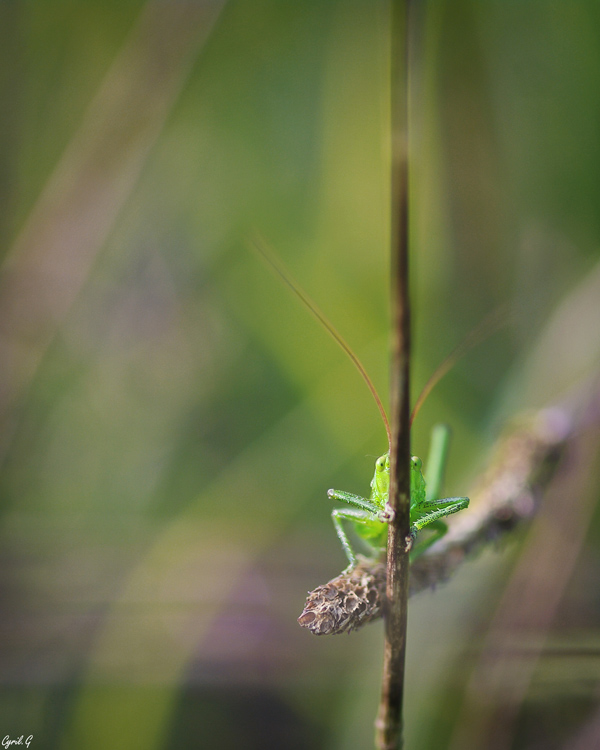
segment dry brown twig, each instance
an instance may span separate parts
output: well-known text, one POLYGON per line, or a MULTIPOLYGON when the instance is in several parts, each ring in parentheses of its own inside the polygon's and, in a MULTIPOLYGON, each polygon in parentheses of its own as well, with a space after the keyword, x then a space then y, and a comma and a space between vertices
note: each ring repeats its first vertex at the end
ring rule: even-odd
MULTIPOLYGON (((576 420, 565 408, 550 408, 521 418, 513 423, 497 443, 490 462, 470 493, 472 510, 457 517, 446 535, 428 550, 410 567, 409 595, 434 588, 448 579, 466 559, 490 543, 498 541, 533 516, 569 441, 577 431, 576 420)), ((386 567, 383 562, 362 557, 355 568, 338 576, 310 593, 298 622, 316 635, 336 634, 355 630, 383 615, 385 608, 386 567)))

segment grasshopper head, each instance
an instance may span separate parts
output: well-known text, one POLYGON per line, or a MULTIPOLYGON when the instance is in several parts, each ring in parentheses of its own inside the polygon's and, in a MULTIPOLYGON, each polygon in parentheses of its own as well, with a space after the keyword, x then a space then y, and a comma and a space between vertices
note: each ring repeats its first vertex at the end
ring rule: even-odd
MULTIPOLYGON (((371 498, 383 507, 388 500, 389 493, 390 467, 389 452, 378 458, 375 465, 375 473, 371 485, 371 498)), ((425 499, 425 480, 422 471, 422 460, 418 457, 412 455, 410 468, 411 474, 411 506, 425 499)))

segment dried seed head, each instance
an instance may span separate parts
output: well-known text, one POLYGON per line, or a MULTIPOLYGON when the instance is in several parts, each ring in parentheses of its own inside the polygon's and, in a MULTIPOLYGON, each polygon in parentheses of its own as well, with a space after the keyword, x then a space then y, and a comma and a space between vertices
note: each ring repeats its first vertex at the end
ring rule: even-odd
POLYGON ((381 611, 385 596, 386 569, 384 564, 362 558, 355 568, 338 576, 327 583, 318 587, 309 594, 303 611, 298 619, 300 625, 307 628, 316 635, 336 634, 355 630, 372 620, 381 617, 381 611))

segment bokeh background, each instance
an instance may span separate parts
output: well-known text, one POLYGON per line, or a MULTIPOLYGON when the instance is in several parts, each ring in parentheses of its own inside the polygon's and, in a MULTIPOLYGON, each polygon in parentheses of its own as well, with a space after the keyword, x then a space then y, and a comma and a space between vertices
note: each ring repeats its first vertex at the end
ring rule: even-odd
MULTIPOLYGON (((369 0, 95 2, 1 3, 0 290, 0 737, 33 736, 32 749, 370 748, 382 659, 381 623, 348 636, 316 639, 296 624, 307 591, 337 574, 346 563, 330 520, 329 486, 365 494, 375 458, 385 450, 385 434, 368 391, 345 356, 252 250, 248 240, 258 232, 349 341, 387 399, 388 377, 388 31, 386 3, 369 0)), ((466 494, 506 419, 584 392, 598 369, 600 336, 600 10, 594 0, 574 2, 423 2, 415 18, 412 81, 412 286, 414 326, 413 390, 416 394, 440 362, 490 311, 508 304, 512 322, 463 358, 430 396, 414 427, 413 451, 424 456, 432 424, 446 420, 454 433, 446 493, 466 494)), ((549 628, 516 634, 519 647, 541 642, 504 748, 598 748, 599 724, 600 523, 595 513, 599 479, 592 460, 563 501, 583 518, 577 543, 559 528, 547 537, 556 556, 569 552, 572 566, 556 600, 549 628)), ((481 555, 436 593, 421 595, 411 602, 405 732, 409 748, 492 747, 485 734, 460 745, 478 710, 467 687, 506 584, 529 539, 521 533, 513 544, 481 555)), ((534 580, 551 591, 554 583, 537 567, 534 580)))

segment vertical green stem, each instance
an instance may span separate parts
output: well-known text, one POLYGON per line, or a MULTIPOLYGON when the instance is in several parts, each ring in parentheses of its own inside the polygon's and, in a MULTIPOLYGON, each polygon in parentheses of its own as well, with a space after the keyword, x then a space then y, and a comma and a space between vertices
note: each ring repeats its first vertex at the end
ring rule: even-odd
POLYGON ((380 750, 395 750, 402 745, 402 711, 404 684, 408 591, 409 559, 407 544, 410 528, 410 415, 409 394, 410 316, 408 273, 409 224, 408 166, 408 62, 409 0, 391 0, 391 136, 392 140, 391 193, 391 247, 392 315, 393 321, 391 390, 392 416, 391 472, 389 500, 395 515, 389 526, 387 553, 387 571, 384 664, 380 705, 376 722, 376 747, 380 750))

